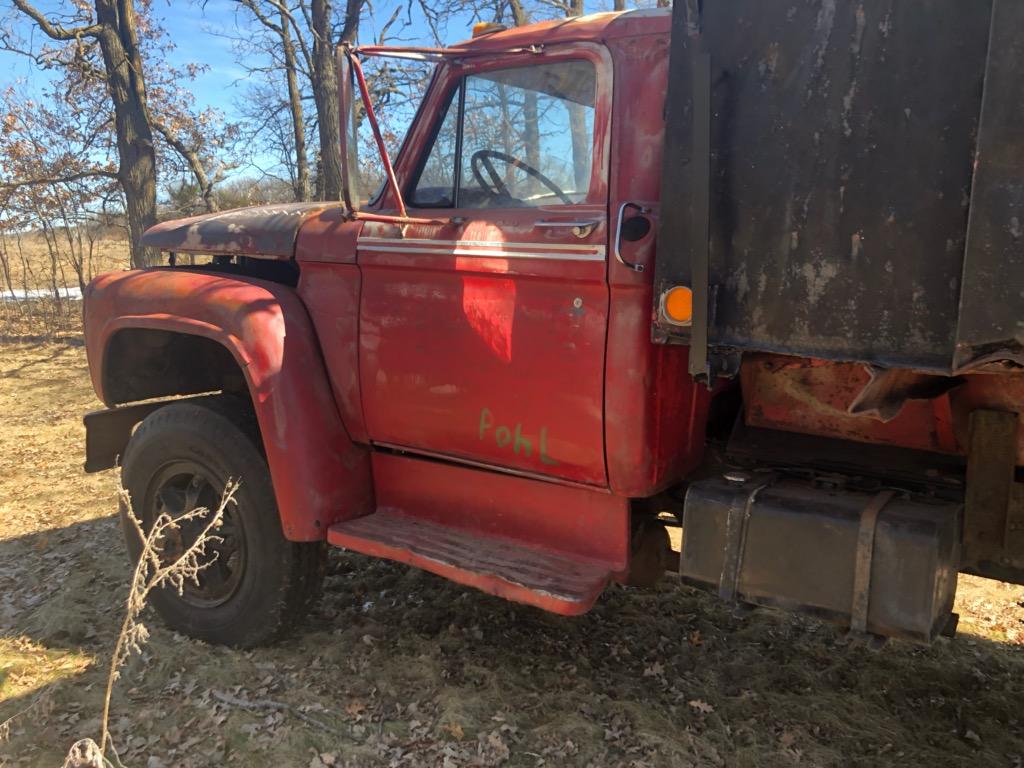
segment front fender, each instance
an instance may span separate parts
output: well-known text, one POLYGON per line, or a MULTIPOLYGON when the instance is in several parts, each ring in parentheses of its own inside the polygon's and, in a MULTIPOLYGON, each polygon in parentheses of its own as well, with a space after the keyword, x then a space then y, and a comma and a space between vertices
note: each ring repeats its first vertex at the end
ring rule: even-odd
POLYGON ((245 376, 260 429, 286 538, 295 541, 323 540, 331 523, 372 512, 373 496, 368 450, 353 443, 343 425, 331 389, 317 339, 306 309, 291 288, 250 278, 164 269, 151 269, 101 275, 91 282, 85 294, 85 333, 91 380, 100 399, 112 406, 104 390, 104 370, 111 341, 119 331, 130 328, 151 329, 203 336, 227 347, 245 376))

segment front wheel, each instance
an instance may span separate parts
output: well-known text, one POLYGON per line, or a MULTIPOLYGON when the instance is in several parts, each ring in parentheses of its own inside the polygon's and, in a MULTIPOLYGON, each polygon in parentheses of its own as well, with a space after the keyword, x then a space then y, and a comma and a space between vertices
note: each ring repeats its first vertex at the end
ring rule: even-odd
MULTIPOLYGON (((234 503, 229 503, 196 582, 186 581, 180 592, 171 585, 152 592, 150 602, 171 629, 214 644, 249 647, 275 641, 304 616, 319 595, 324 575, 326 551, 323 543, 294 543, 284 538, 267 464, 245 427, 245 411, 231 405, 227 398, 212 398, 209 407, 190 403, 172 403, 154 412, 141 423, 125 449, 121 482, 127 491, 135 514, 148 534, 161 512, 174 518, 201 506, 215 512, 229 480, 240 481, 234 503)), ((206 525, 201 518, 183 524, 174 534, 157 543, 162 562, 172 562, 190 545, 206 525)), ((121 520, 130 557, 137 563, 143 544, 122 503, 121 520)))

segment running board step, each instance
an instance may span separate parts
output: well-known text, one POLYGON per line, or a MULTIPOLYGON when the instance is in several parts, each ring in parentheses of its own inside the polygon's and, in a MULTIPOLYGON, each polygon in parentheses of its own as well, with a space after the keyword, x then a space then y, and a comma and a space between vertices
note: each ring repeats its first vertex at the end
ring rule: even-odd
POLYGON ((412 517, 394 510, 384 509, 371 514, 333 525, 328 530, 328 541, 333 545, 359 552, 408 564, 500 597, 565 615, 580 615, 591 608, 611 577, 611 572, 603 565, 533 548, 512 540, 487 536, 412 517))

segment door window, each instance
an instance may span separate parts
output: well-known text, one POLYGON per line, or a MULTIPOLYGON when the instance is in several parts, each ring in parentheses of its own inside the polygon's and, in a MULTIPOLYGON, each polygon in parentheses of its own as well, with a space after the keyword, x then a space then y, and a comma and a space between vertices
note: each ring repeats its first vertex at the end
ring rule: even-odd
POLYGON ((590 61, 576 60, 482 72, 465 77, 454 93, 414 187, 411 204, 422 207, 492 208, 529 207, 584 203, 590 190, 593 161, 596 72, 590 61))
POLYGON ((444 208, 453 207, 455 198, 455 170, 456 166, 459 118, 459 106, 461 102, 461 85, 448 104, 445 117, 435 137, 432 148, 421 171, 418 182, 410 199, 410 204, 414 206, 444 208))

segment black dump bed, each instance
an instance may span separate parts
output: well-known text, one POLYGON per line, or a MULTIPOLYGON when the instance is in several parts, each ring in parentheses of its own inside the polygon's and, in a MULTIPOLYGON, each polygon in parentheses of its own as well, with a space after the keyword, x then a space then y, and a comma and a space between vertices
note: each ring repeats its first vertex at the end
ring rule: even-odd
POLYGON ((728 370, 737 350, 758 350, 951 373, 994 360, 1024 361, 1024 0, 678 0, 674 11, 657 285, 692 284, 695 292, 695 326, 681 331, 658 323, 656 338, 693 342, 692 371, 728 370))

